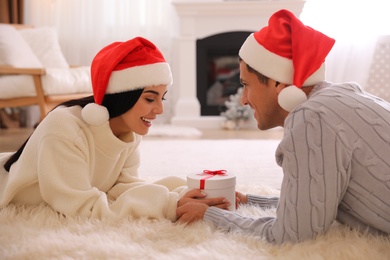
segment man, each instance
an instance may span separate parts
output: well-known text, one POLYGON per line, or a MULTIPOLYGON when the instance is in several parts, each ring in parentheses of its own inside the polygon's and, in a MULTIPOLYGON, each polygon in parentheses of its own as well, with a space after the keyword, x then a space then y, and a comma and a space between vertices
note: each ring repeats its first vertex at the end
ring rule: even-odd
POLYGON ((299 242, 310 239, 326 232, 335 220, 362 231, 366 231, 378 234, 390 234, 390 104, 365 92, 357 83, 333 84, 325 81, 325 59, 334 44, 334 40, 319 32, 303 24, 288 10, 280 10, 270 17, 268 26, 250 35, 240 49, 240 76, 243 87, 242 103, 247 104, 255 111, 254 116, 257 121, 259 129, 264 130, 279 126, 284 127, 285 134, 276 151, 276 162, 283 168, 284 176, 279 200, 262 196, 237 194, 240 203, 253 203, 264 207, 277 206, 276 217, 248 218, 235 213, 198 203, 189 203, 177 209, 180 222, 184 223, 204 219, 225 231, 236 231, 261 237, 272 243, 299 242))

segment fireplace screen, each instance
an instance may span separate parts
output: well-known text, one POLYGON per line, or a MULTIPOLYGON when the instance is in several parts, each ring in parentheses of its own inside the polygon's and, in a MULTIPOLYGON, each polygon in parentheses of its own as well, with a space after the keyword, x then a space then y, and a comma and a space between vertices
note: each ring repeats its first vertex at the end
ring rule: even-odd
POLYGON ((201 107, 201 115, 221 115, 219 114, 227 109, 224 104, 229 98, 229 96, 236 93, 239 87, 241 87, 239 77, 239 72, 238 51, 242 44, 251 32, 239 31, 219 34, 197 40, 197 94, 201 107))

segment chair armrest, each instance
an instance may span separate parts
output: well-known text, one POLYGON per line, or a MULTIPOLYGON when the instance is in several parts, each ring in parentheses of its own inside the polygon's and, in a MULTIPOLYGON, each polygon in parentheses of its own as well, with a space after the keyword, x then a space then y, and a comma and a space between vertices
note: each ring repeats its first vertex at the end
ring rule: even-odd
POLYGON ((35 75, 44 75, 46 72, 44 68, 18 68, 10 66, 0 66, 0 75, 20 74, 35 75))
POLYGON ((25 24, 18 24, 14 23, 10 24, 4 23, 0 23, 1 24, 3 24, 12 25, 14 28, 20 30, 18 29, 23 29, 34 28, 34 26, 25 24))

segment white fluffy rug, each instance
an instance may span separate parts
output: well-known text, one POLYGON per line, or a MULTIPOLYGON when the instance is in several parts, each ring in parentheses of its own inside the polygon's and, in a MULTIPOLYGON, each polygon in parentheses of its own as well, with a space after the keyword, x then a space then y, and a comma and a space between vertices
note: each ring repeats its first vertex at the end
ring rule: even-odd
MULTIPOLYGON (((330 232, 312 241, 294 245, 273 246, 255 238, 237 234, 226 234, 214 229, 206 223, 201 222, 188 226, 177 225, 166 220, 132 219, 130 218, 115 222, 94 220, 79 218, 66 218, 54 212, 44 204, 33 207, 8 206, 0 211, 0 259, 390 259, 390 239, 359 234, 335 223, 330 232)), ((152 180, 171 175, 185 177, 187 174, 205 169, 225 169, 237 175, 237 189, 244 192, 271 194, 277 194, 282 175, 281 171, 274 163, 274 152, 278 142, 274 140, 191 140, 144 140, 141 147, 142 165, 139 172, 143 177, 152 180)), ((274 210, 263 211, 253 206, 239 208, 240 213, 249 216, 265 216, 274 215, 274 210)))
POLYGON ((182 126, 175 126, 163 124, 156 124, 158 125, 153 125, 150 129, 147 135, 149 137, 198 137, 202 135, 201 131, 197 129, 192 127, 182 126))

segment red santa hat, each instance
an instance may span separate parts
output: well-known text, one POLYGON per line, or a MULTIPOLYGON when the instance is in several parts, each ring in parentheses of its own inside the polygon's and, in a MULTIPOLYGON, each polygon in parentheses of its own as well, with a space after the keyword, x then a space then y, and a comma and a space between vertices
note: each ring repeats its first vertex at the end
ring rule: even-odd
POLYGON ((91 67, 91 78, 95 104, 91 103, 85 106, 82 110, 82 117, 88 124, 98 126, 109 120, 109 114, 106 108, 101 105, 105 94, 110 94, 124 92, 141 89, 147 86, 168 85, 172 85, 172 76, 170 67, 161 53, 153 43, 141 37, 138 37, 125 42, 115 42, 105 47, 97 53, 92 62, 91 67))
POLYGON ((320 81, 325 80, 325 58, 333 47, 335 40, 305 25, 292 13, 286 10, 280 10, 271 16, 267 26, 249 36, 243 44, 239 52, 239 56, 251 67, 260 73, 276 81, 290 85, 282 90, 279 94, 278 99, 279 105, 285 110, 290 112, 297 106, 307 100, 306 94, 300 89, 304 86, 310 86, 315 84, 320 81))

